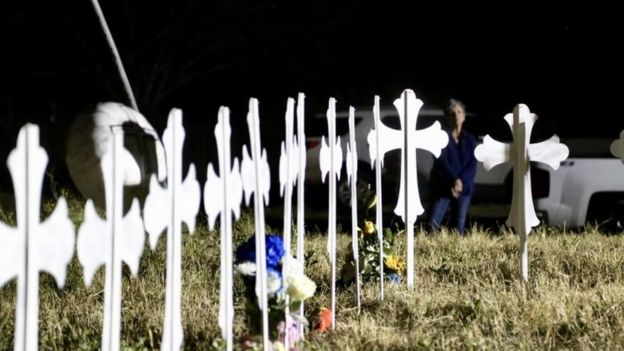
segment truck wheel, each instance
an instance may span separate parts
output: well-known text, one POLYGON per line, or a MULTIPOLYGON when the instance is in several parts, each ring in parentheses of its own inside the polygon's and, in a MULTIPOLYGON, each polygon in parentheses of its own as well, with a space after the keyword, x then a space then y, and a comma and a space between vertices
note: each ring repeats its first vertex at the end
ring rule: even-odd
POLYGON ((624 194, 620 193, 596 193, 591 197, 586 218, 586 223, 591 224, 596 224, 599 230, 609 234, 624 232, 624 194))

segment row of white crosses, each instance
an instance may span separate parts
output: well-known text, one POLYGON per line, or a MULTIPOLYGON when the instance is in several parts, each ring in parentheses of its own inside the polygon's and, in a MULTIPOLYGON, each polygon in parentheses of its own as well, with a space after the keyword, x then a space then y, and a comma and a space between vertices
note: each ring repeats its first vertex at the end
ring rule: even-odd
MULTIPOLYGON (((141 219, 138 202, 134 201, 127 215, 123 216, 123 134, 115 131, 109 144, 110 152, 102 159, 106 196, 106 221, 98 216, 91 201, 86 204, 84 221, 78 232, 77 252, 84 269, 86 283, 90 283, 99 266, 106 265, 102 350, 119 350, 121 291, 121 265, 124 261, 136 275, 144 243, 144 225, 149 234, 152 247, 156 245, 159 235, 167 228, 167 269, 165 319, 163 330, 162 349, 180 349, 183 339, 181 320, 181 225, 184 221, 192 233, 199 204, 200 189, 192 164, 183 182, 181 153, 184 139, 181 110, 173 109, 163 137, 169 177, 165 188, 152 178, 144 210, 145 223, 141 219)), ((20 133, 16 149, 11 153, 8 163, 15 186, 18 226, 13 230, 0 222, 0 285, 17 275, 18 279, 17 319, 14 344, 17 351, 37 349, 38 271, 51 271, 60 286, 64 283, 66 266, 72 257, 74 244, 73 227, 68 218, 66 202, 61 198, 54 213, 42 225, 38 219, 41 184, 48 157, 38 144, 38 127, 27 124, 20 133)), ((229 109, 221 107, 215 132, 219 157, 220 177, 215 174, 212 164, 208 166, 204 197, 204 205, 210 229, 214 227, 217 217, 221 218, 221 269, 219 322, 228 350, 233 344, 232 213, 237 219, 244 191, 248 204, 253 192, 255 201, 257 278, 256 288, 263 314, 263 342, 268 345, 268 326, 266 314, 266 269, 263 206, 267 204, 270 181, 266 152, 260 149, 258 101, 252 98, 247 120, 250 134, 251 156, 244 147, 241 171, 237 158, 232 162, 229 142, 230 136, 229 109)), ((402 130, 392 130, 379 121, 379 97, 374 100, 375 129, 368 136, 371 157, 377 170, 378 194, 377 230, 382 245, 380 173, 384 154, 393 149, 402 149, 402 171, 399 201, 395 209, 407 225, 408 287, 413 288, 413 224, 423 211, 417 188, 415 150, 422 147, 437 156, 449 140, 437 123, 424 130, 416 130, 417 117, 422 103, 410 89, 394 102, 401 118, 402 130)), ((512 210, 509 220, 521 237, 521 268, 523 279, 527 279, 526 236, 537 221, 530 196, 529 160, 544 162, 555 168, 568 154, 567 148, 559 143, 556 136, 542 143, 529 144, 530 133, 536 118, 524 105, 520 105, 506 119, 514 134, 514 144, 501 144, 488 136, 475 153, 488 169, 502 162, 512 161, 515 168, 512 210)), ((286 115, 286 136, 280 160, 280 176, 281 192, 285 199, 284 226, 285 249, 289 258, 292 187, 298 181, 297 255, 299 268, 303 269, 303 184, 305 165, 303 122, 304 95, 300 94, 297 105, 298 144, 293 131, 294 100, 289 98, 286 115)), ((329 209, 328 248, 332 272, 332 324, 335 328, 336 221, 335 182, 342 166, 342 151, 335 133, 335 99, 330 99, 327 115, 329 132, 328 142, 323 138, 320 160, 323 179, 329 174, 329 209)), ((351 107, 349 116, 350 138, 347 153, 347 172, 352 184, 353 248, 357 271, 356 203, 357 158, 354 134, 354 111, 351 107)), ((358 311, 360 307, 360 280, 356 278, 358 311)), ((383 248, 380 246, 380 266, 383 267, 383 248)), ((381 295, 383 300, 383 271, 381 274, 381 295)))
MULTIPOLYGON (((184 137, 181 110, 173 109, 163 137, 167 158, 168 174, 167 186, 162 187, 155 178, 151 178, 150 193, 146 199, 144 211, 145 221, 141 218, 139 204, 135 198, 127 214, 123 214, 123 197, 124 157, 128 156, 123 146, 123 134, 120 130, 114 131, 101 164, 105 184, 106 206, 106 221, 99 217, 91 200, 86 202, 84 220, 78 231, 77 248, 78 259, 83 266, 85 283, 90 284, 98 268, 103 265, 105 269, 104 292, 105 296, 102 341, 102 350, 118 350, 120 346, 121 266, 125 261, 133 274, 137 275, 145 238, 144 224, 150 236, 150 242, 154 248, 160 234, 167 228, 167 269, 165 317, 161 350, 180 349, 183 339, 180 302, 181 298, 181 225, 184 221, 192 233, 200 200, 200 187, 192 164, 186 179, 182 181, 182 148, 184 137)), ((0 287, 16 275, 18 283, 14 350, 36 350, 38 346, 38 273, 43 270, 51 272, 60 287, 64 284, 67 266, 73 256, 75 240, 73 223, 69 220, 66 202, 62 197, 53 213, 44 223, 38 223, 42 182, 48 157, 39 144, 39 131, 37 126, 27 125, 20 132, 16 149, 9 156, 8 164, 14 184, 18 225, 16 230, 0 222, 0 287)), ((257 100, 251 99, 248 120, 252 146, 252 161, 247 155, 246 148, 243 154, 243 178, 239 175, 237 159, 229 176, 216 177, 210 164, 208 168, 208 181, 205 188, 205 208, 212 228, 217 215, 224 213, 221 226, 222 262, 219 323, 230 350, 233 345, 232 242, 230 210, 238 217, 244 184, 248 202, 252 192, 256 194, 256 219, 262 217, 262 207, 257 206, 261 198, 267 200, 270 181, 265 151, 260 164, 257 157, 260 143, 257 100)), ((221 108, 215 133, 219 150, 219 160, 222 168, 230 163, 229 144, 229 112, 227 108, 221 108)), ((266 316, 266 270, 260 269, 258 282, 259 286, 264 285, 264 312, 266 316)), ((264 251, 264 223, 257 221, 258 226, 256 232, 262 244, 255 247, 264 251)), ((259 268, 266 262, 261 251, 257 256, 259 268)), ((268 347, 268 332, 265 331, 265 347, 268 347)), ((269 325, 265 316, 265 330, 269 325)))
POLYGON ((200 186, 196 179, 194 166, 191 165, 186 180, 182 181, 182 148, 184 137, 181 110, 173 109, 169 115, 168 126, 163 135, 163 141, 167 158, 168 175, 167 186, 162 188, 154 176, 151 180, 150 193, 146 199, 144 211, 145 223, 141 219, 138 201, 134 200, 128 213, 124 216, 122 203, 123 195, 123 134, 119 132, 113 133, 110 151, 102 160, 102 169, 105 182, 106 204, 106 220, 102 220, 96 213, 92 202, 88 200, 85 209, 85 219, 78 232, 78 257, 84 268, 86 281, 89 285, 99 265, 105 265, 105 293, 102 350, 118 350, 120 345, 121 269, 122 262, 127 263, 133 274, 137 275, 144 244, 144 225, 150 236, 151 247, 155 248, 159 236, 166 228, 167 232, 167 268, 165 314, 161 349, 169 350, 181 348, 183 336, 181 321, 181 262, 182 258, 181 227, 182 222, 186 223, 191 234, 194 230, 195 216, 199 208, 200 186))
MULTIPOLYGON (((218 122, 215 131, 221 175, 217 176, 209 163, 204 196, 204 205, 209 221, 209 228, 213 228, 218 215, 221 220, 221 269, 219 323, 227 350, 231 350, 233 346, 233 271, 232 223, 231 212, 237 219, 240 213, 240 204, 244 192, 247 204, 254 194, 256 266, 255 289, 262 315, 263 337, 263 349, 269 349, 266 255, 265 237, 264 206, 268 205, 270 185, 270 173, 266 151, 261 148, 260 133, 260 123, 257 100, 252 98, 249 104, 249 111, 247 121, 250 138, 251 157, 245 146, 240 171, 237 158, 232 165, 229 141, 231 133, 229 118, 229 109, 222 107, 219 112, 218 122)), ((299 184, 298 209, 298 217, 297 266, 303 269, 304 229, 303 183, 305 164, 305 149, 298 147, 293 138, 293 113, 294 99, 288 99, 286 121, 287 127, 286 138, 282 148, 282 156, 280 162, 280 180, 282 191, 286 201, 284 219, 284 235, 285 257, 290 257, 291 215, 291 205, 292 189, 296 179, 299 184)), ((297 110, 299 140, 305 140, 303 129, 304 94, 299 94, 297 110)), ((288 258, 283 261, 285 273, 288 268, 288 258)), ((286 328, 285 342, 288 346, 288 328, 286 328)), ((289 320, 289 311, 287 310, 285 319, 289 320)), ((298 313, 303 316, 303 305, 298 313)))
MULTIPOLYGON (((448 135, 442 131, 438 122, 423 130, 416 130, 418 113, 423 104, 411 90, 406 90, 394 103, 399 113, 402 130, 395 130, 382 124, 379 118, 379 97, 375 97, 373 112, 376 127, 368 135, 369 148, 371 163, 376 169, 377 206, 376 227, 380 244, 380 295, 383 300, 383 255, 381 173, 384 153, 399 148, 402 152, 400 191, 395 213, 401 217, 406 225, 407 243, 407 287, 412 288, 414 284, 413 227, 418 215, 424 212, 418 192, 415 149, 426 149, 437 157, 448 142, 448 135)), ((530 144, 530 134, 537 116, 530 113, 527 105, 519 104, 512 113, 505 116, 514 136, 514 143, 504 144, 486 136, 483 144, 475 149, 475 157, 482 162, 487 170, 503 162, 512 162, 514 166, 514 179, 511 212, 507 222, 520 234, 520 248, 521 274, 524 280, 528 280, 528 261, 527 236, 531 229, 539 223, 533 205, 530 182, 530 161, 541 162, 556 170, 569 153, 568 148, 560 143, 557 136, 536 144, 530 144)), ((624 158, 624 131, 620 140, 613 143, 611 148, 614 155, 624 158)), ((328 112, 330 139, 332 134, 332 115, 328 112)), ((332 242, 331 228, 333 223, 330 211, 330 225, 329 242, 332 242)), ((323 160, 327 168, 329 157, 325 156, 325 160, 321 157, 321 166, 323 170, 323 160)), ((330 199, 333 194, 330 181, 330 199)), ((334 155, 333 151, 324 155, 334 155)))

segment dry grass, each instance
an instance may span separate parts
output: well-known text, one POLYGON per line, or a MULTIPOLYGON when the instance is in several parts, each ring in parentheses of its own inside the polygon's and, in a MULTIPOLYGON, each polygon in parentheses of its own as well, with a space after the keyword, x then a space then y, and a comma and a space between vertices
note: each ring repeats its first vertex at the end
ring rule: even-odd
MULTIPOLYGON (((362 313, 357 315, 353 286, 341 286, 338 294, 337 329, 323 334, 310 333, 302 348, 308 350, 481 349, 622 349, 624 344, 624 236, 603 236, 592 229, 576 235, 541 229, 529 239, 530 281, 526 284, 520 284, 517 237, 510 234, 495 235, 476 229, 465 239, 446 233, 433 236, 419 231, 416 240, 416 285, 410 292, 404 285, 387 285, 385 302, 379 301, 377 283, 369 282, 363 286, 362 313)), ((65 288, 58 291, 52 277, 41 273, 40 304, 40 347, 47 350, 95 350, 100 346, 103 294, 103 269, 99 271, 91 287, 84 287, 81 267, 75 259, 70 266, 65 288)), ((183 274, 183 319, 186 349, 211 350, 220 333, 216 321, 218 302, 218 235, 201 225, 197 233, 184 239, 183 274)), ((157 349, 160 343, 164 298, 165 238, 161 237, 158 247, 153 252, 146 247, 138 278, 124 271, 122 314, 122 344, 126 350, 157 349)), ((307 240, 307 272, 318 284, 317 294, 308 303, 307 312, 329 305, 329 267, 325 253, 325 237, 319 233, 309 233, 307 240)), ((13 343, 15 284, 11 282, 0 289, 0 349, 10 349, 13 343)), ((239 244, 251 234, 254 226, 249 216, 236 223, 234 241, 239 244)), ((236 336, 244 335, 243 296, 237 294, 236 336)), ((350 244, 348 235, 339 235, 340 260, 344 258, 350 244)), ((78 222, 80 215, 74 213, 73 218, 78 222)))

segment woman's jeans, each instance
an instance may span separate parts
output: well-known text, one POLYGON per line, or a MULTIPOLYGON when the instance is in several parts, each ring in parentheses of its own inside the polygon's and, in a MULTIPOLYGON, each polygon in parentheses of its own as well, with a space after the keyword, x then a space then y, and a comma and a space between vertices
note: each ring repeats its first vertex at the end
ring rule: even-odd
POLYGON ((471 201, 472 194, 467 195, 461 195, 458 199, 441 197, 434 199, 431 208, 429 218, 429 224, 432 230, 439 230, 449 205, 451 205, 451 224, 459 233, 463 235, 465 230, 465 224, 468 211, 471 201))

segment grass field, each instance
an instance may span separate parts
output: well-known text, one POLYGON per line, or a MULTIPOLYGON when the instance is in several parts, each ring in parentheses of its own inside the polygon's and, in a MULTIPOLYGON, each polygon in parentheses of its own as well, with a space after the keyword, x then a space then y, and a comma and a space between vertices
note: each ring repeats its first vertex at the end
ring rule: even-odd
MULTIPOLYGON (((309 350, 494 349, 623 349, 624 342, 624 235, 606 236, 592 230, 571 234, 540 228, 529 239, 529 283, 523 284, 519 276, 518 237, 509 233, 495 234, 475 228, 465 239, 446 233, 432 235, 417 230, 416 245, 416 280, 414 289, 387 283, 385 301, 379 301, 377 282, 364 283, 361 314, 357 315, 353 286, 339 286, 336 330, 320 334, 310 333, 299 349, 309 350)), ((50 275, 41 273, 39 337, 41 350, 94 350, 99 348, 102 318, 103 288, 103 269, 99 270, 92 286, 84 287, 81 268, 75 257, 70 266, 65 287, 59 291, 50 275)), ((186 349, 212 350, 220 333, 217 325, 219 245, 218 234, 200 223, 197 233, 184 237, 183 260, 183 320, 186 349)), ((166 249, 162 236, 154 252, 146 246, 138 277, 132 277, 126 268, 124 272, 122 311, 122 346, 127 350, 159 349, 163 316, 166 249)), ((307 274, 318 284, 317 292, 305 307, 310 313, 330 304, 329 265, 325 254, 326 236, 313 230, 307 234, 307 274)), ((12 349, 15 312, 15 285, 13 281, 0 289, 0 350, 12 349)), ((238 278, 236 288, 236 337, 245 336, 241 282, 238 278)), ((253 220, 246 215, 235 224, 235 245, 247 239, 253 232, 253 220)), ((344 259, 350 249, 350 236, 341 233, 339 239, 339 261, 344 259)), ((80 203, 69 201, 73 220, 80 223, 82 211, 80 203)), ((404 253, 404 235, 399 235, 397 251, 404 253)), ((11 221, 12 213, 0 213, 0 220, 11 221)))

